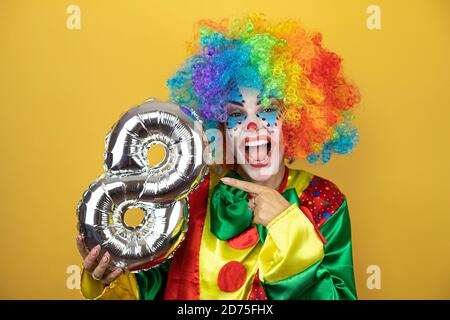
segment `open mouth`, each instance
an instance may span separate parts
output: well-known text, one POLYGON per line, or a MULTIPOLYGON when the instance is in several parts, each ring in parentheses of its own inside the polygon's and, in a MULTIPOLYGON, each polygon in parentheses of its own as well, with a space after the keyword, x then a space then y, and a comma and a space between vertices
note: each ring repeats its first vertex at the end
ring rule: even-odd
POLYGON ((271 154, 272 146, 272 142, 269 136, 263 136, 259 137, 255 137, 253 138, 247 137, 244 139, 245 155, 245 159, 246 163, 248 163, 252 166, 257 167, 261 167, 266 166, 269 162, 271 154))

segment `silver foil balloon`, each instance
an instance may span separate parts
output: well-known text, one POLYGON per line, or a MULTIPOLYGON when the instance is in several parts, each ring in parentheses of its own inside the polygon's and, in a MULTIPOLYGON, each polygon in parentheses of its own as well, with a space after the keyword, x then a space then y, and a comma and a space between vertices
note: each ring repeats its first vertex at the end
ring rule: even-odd
POLYGON ((125 113, 119 121, 108 134, 105 141, 106 150, 104 167, 109 173, 126 175, 139 173, 147 175, 144 194, 150 197, 155 202, 173 201, 186 196, 192 188, 192 184, 206 167, 203 161, 203 154, 205 147, 201 122, 192 111, 171 103, 155 101, 149 101, 125 113), (148 167, 147 151, 153 144, 160 144, 164 149, 167 155, 161 163, 153 167, 148 167))
POLYGON ((84 234, 86 246, 91 249, 100 243, 103 252, 108 251, 111 255, 113 265, 135 271, 151 268, 171 257, 184 238, 187 227, 187 209, 183 200, 200 182, 207 169, 203 156, 207 144, 200 120, 192 111, 169 102, 151 100, 126 112, 107 135, 105 142, 105 161, 104 166, 107 172, 98 178, 83 195, 77 209, 80 233, 84 234), (129 208, 141 208, 144 213, 144 220, 136 227, 130 227, 124 221, 124 215, 129 208), (158 164, 150 168, 147 156, 148 149, 155 144, 159 144, 165 149, 165 158, 158 164))

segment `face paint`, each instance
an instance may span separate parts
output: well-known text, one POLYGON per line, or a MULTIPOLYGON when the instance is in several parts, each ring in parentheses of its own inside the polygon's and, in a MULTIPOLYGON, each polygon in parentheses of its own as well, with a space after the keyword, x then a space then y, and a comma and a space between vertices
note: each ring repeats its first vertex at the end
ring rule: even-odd
POLYGON ((235 129, 236 126, 241 124, 245 121, 247 116, 241 111, 237 109, 228 114, 226 125, 228 129, 235 129))
POLYGON ((278 125, 277 122, 279 119, 279 113, 278 106, 274 105, 269 105, 271 106, 266 107, 260 112, 257 113, 257 117, 261 119, 261 120, 265 122, 265 126, 268 127, 273 128, 278 125))
POLYGON ((270 105, 266 106, 262 106, 260 101, 258 89, 246 88, 240 88, 241 94, 237 94, 234 101, 230 101, 228 106, 228 115, 226 124, 227 146, 227 162, 228 160, 228 153, 232 154, 231 161, 233 157, 249 177, 256 181, 265 181, 278 172, 282 164, 284 156, 284 145, 282 141, 282 121, 280 115, 280 107, 276 100, 270 105))

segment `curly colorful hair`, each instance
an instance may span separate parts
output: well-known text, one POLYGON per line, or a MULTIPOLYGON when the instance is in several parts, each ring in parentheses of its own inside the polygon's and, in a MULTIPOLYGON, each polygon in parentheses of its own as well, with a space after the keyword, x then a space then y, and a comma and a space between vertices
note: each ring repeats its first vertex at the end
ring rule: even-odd
POLYGON ((306 159, 311 163, 319 162, 326 163, 330 160, 332 153, 343 154, 351 153, 358 141, 358 130, 349 123, 353 116, 352 110, 360 100, 360 95, 356 87, 342 73, 342 60, 336 53, 326 50, 322 45, 322 34, 315 32, 307 32, 297 21, 287 20, 271 24, 261 13, 240 19, 216 21, 202 19, 198 24, 198 32, 193 42, 189 43, 189 57, 175 74, 167 81, 172 101, 196 110, 204 119, 224 123, 227 117, 226 106, 236 86, 259 88, 262 106, 270 104, 270 97, 274 97, 282 101, 283 134, 285 145, 285 157, 289 159, 306 159))

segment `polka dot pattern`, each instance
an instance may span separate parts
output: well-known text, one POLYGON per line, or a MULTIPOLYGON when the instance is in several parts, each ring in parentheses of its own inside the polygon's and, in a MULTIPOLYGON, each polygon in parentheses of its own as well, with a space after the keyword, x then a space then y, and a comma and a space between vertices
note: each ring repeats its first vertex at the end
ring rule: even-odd
POLYGON ((268 300, 263 287, 257 271, 257 273, 256 276, 255 276, 250 294, 248 300, 268 300))
POLYGON ((313 219, 317 226, 322 226, 328 218, 329 219, 340 206, 345 198, 336 185, 329 181, 315 175, 307 187, 302 193, 300 197, 300 205, 308 208, 313 215, 313 219))
POLYGON ((259 240, 259 235, 257 230, 255 226, 249 228, 237 236, 228 240, 227 243, 229 246, 235 249, 241 250, 249 248, 255 245, 259 240))
POLYGON ((219 272, 217 282, 219 289, 224 292, 234 292, 240 289, 244 284, 246 280, 247 274, 245 266, 241 263, 237 261, 230 261, 223 266, 219 272))

